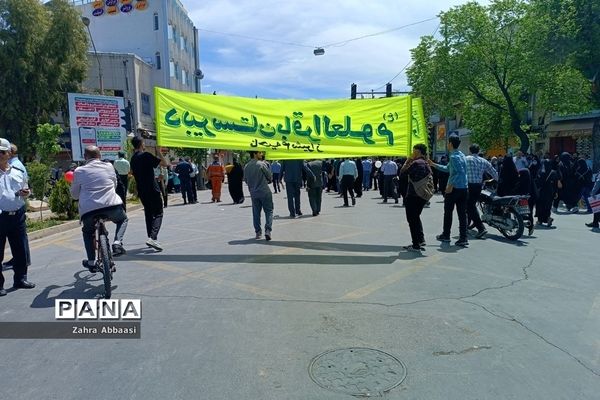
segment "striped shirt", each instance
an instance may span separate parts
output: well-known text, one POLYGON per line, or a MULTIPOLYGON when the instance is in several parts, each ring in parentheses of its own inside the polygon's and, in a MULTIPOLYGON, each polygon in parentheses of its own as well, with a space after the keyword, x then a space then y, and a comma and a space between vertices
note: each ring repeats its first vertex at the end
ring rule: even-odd
POLYGON ((481 184, 483 180, 484 173, 486 172, 491 175, 493 179, 498 180, 498 173, 493 167, 491 163, 485 159, 475 154, 473 154, 466 157, 467 165, 467 173, 468 183, 475 184, 481 184))

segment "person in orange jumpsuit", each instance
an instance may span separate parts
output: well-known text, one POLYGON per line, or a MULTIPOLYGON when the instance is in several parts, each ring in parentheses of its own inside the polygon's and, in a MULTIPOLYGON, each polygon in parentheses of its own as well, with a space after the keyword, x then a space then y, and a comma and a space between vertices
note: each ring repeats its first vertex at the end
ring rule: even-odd
POLYGON ((208 167, 207 172, 208 178, 211 183, 212 191, 212 202, 221 202, 221 190, 222 182, 224 182, 225 173, 225 169, 219 161, 219 156, 214 154, 213 159, 213 163, 208 167))

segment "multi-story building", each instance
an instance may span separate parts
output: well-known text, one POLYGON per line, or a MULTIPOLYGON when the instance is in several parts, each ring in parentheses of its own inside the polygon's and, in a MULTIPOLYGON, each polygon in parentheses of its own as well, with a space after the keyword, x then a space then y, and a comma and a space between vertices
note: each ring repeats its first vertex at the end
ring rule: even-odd
POLYGON ((153 85, 176 90, 198 92, 201 73, 199 68, 198 33, 180 0, 74 0, 73 4, 79 9, 83 17, 88 18, 90 32, 98 52, 121 53, 133 53, 152 66, 152 79, 153 85))
POLYGON ((88 52, 88 74, 83 86, 85 92, 99 92, 100 78, 98 66, 101 65, 103 94, 123 97, 126 106, 131 105, 132 131, 138 133, 155 133, 153 93, 154 83, 152 79, 153 67, 138 56, 131 53, 124 53, 88 52))

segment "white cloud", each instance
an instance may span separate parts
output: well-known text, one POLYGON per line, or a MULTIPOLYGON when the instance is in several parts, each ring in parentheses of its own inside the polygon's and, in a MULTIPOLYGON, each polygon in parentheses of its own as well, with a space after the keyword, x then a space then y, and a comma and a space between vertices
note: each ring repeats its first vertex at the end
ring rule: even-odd
MULTIPOLYGON (((467 1, 463 0, 398 1, 394 0, 364 1, 360 0, 332 1, 314 0, 292 1, 225 0, 209 2, 182 0, 197 28, 294 44, 285 44, 254 40, 199 31, 201 67, 205 74, 203 85, 221 93, 225 92, 245 96, 312 98, 335 97, 348 97, 351 82, 357 83, 360 91, 380 88, 410 61, 410 49, 417 45, 421 36, 433 33, 438 23, 436 20, 385 34, 326 48, 324 56, 313 56, 313 47, 346 40, 405 25, 436 16, 441 11, 467 1)), ((392 82, 395 89, 406 89, 406 77, 402 74, 392 82)))

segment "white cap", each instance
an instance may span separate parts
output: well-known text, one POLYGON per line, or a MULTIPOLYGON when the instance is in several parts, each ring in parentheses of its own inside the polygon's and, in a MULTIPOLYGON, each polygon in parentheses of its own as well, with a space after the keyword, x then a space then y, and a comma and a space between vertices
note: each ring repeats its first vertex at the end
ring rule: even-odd
POLYGON ((5 151, 9 151, 11 150, 10 143, 9 141, 3 138, 0 138, 0 150, 5 151))

